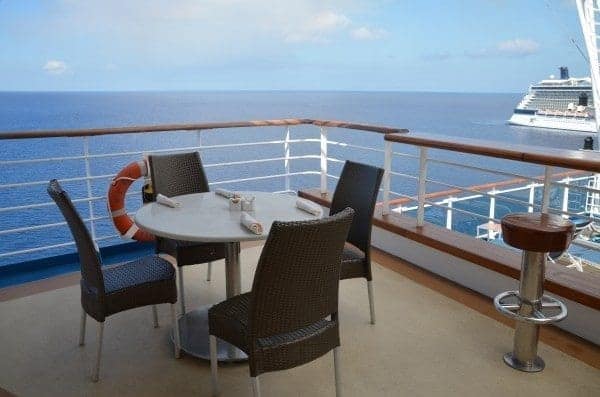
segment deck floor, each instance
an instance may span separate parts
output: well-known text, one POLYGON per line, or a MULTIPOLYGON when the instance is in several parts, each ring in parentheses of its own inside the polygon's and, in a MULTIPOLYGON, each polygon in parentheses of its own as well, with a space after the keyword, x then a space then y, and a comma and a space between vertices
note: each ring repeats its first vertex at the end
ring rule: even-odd
MULTIPOLYGON (((600 370, 540 342, 540 355, 545 359, 547 367, 542 373, 526 374, 508 368, 502 361, 502 354, 512 348, 513 329, 501 323, 385 267, 374 265, 376 307, 378 323, 370 326, 365 282, 361 280, 348 280, 341 283, 340 298, 343 391, 345 396, 399 396, 600 396, 600 370)), ((87 345, 81 349, 77 344, 80 310, 78 285, 66 287, 0 302, 0 386, 19 396, 168 395, 210 396, 210 372, 208 363, 185 356, 179 360, 173 358, 169 337, 169 311, 166 305, 159 307, 161 327, 154 330, 150 308, 138 309, 116 315, 107 320, 100 383, 94 384, 89 379, 95 348, 95 321, 88 320, 87 345)), ((329 354, 311 363, 291 370, 261 376, 261 385, 265 396, 334 396, 332 355, 329 354)), ((224 274, 222 262, 214 263, 213 282, 204 281, 205 266, 186 267, 186 303, 191 307, 217 302, 224 298, 224 274)), ((247 364, 229 364, 219 367, 222 396, 251 396, 247 364)), ((243 288, 248 290, 260 246, 243 250, 243 288)))

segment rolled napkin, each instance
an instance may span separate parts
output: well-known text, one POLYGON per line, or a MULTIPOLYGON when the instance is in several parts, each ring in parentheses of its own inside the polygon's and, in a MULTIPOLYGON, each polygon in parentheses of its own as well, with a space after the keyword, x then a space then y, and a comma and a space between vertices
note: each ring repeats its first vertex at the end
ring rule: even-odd
POLYGON ((303 199, 299 198, 296 202, 296 207, 304 211, 316 216, 321 216, 322 214, 322 210, 320 206, 319 205, 308 200, 303 199))
POLYGON ((236 196, 238 195, 234 192, 226 189, 221 188, 217 188, 216 190, 215 188, 215 194, 222 196, 226 198, 231 198, 236 196))
POLYGON ((259 235, 263 234, 263 228, 262 224, 253 217, 247 213, 246 212, 242 212, 241 218, 241 222, 243 226, 244 226, 248 229, 253 233, 259 235))
POLYGON ((156 197, 156 202, 163 205, 173 208, 179 207, 180 203, 173 199, 159 193, 156 197))

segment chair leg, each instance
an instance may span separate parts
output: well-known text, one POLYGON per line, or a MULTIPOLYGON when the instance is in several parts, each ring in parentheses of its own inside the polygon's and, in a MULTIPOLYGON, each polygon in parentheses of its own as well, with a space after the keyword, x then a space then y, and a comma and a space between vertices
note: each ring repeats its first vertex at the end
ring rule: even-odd
POLYGON ((340 347, 338 346, 338 347, 334 348, 333 352, 334 360, 334 365, 335 383, 336 397, 341 397, 342 395, 341 386, 341 382, 340 359, 340 347))
POLYGON ((174 352, 175 358, 180 358, 181 343, 180 342, 180 336, 178 320, 176 313, 176 304, 172 304, 170 305, 171 313, 172 324, 174 339, 174 352))
POLYGON ((259 380, 258 376, 255 377, 251 377, 250 379, 251 379, 253 394, 254 397, 261 397, 259 380))
POLYGON ((211 368, 211 374, 212 392, 213 396, 218 396, 220 392, 218 382, 218 377, 217 370, 218 372, 217 351, 217 340, 215 336, 209 335, 210 364, 211 368))
POLYGON ((371 324, 375 324, 376 322, 375 310, 374 301, 373 290, 372 281, 367 281, 368 294, 369 300, 370 312, 371 324))
POLYGON ((86 323, 87 315, 84 309, 82 307, 82 311, 80 323, 79 345, 79 346, 83 346, 85 343, 85 339, 86 323))
POLYGON ((99 373, 101 357, 102 346, 103 338, 104 322, 99 322, 98 324, 97 345, 97 351, 96 360, 92 376, 92 381, 94 382, 98 382, 99 378, 99 373))
POLYGON ((179 291, 179 296, 181 308, 181 316, 185 315, 186 311, 185 304, 184 283, 183 278, 183 267, 178 267, 178 271, 179 291))
POLYGON ((159 326, 158 318, 157 307, 156 305, 152 305, 153 318, 154 328, 158 328, 159 326))
POLYGON ((212 262, 208 262, 207 266, 207 270, 206 281, 211 281, 212 266, 212 262))

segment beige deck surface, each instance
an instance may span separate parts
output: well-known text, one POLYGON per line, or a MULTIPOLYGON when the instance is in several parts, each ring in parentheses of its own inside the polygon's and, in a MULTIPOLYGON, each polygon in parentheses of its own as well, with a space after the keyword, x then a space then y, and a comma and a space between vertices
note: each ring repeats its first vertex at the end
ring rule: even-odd
MULTIPOLYGON (((527 374, 509 369, 502 361, 502 354, 511 349, 513 330, 403 277, 395 272, 375 265, 375 292, 378 323, 374 327, 369 324, 367 296, 364 280, 342 281, 340 302, 343 390, 345 396, 600 396, 600 371, 545 345, 540 344, 540 353, 548 365, 543 373, 527 374)), ((117 314, 106 321, 100 383, 94 384, 89 379, 95 348, 95 321, 88 320, 87 345, 81 349, 77 344, 80 311, 78 286, 74 286, 0 303, 0 386, 20 396, 210 396, 210 373, 208 363, 185 356, 179 360, 174 359, 168 337, 170 324, 168 305, 159 306, 161 328, 153 329, 150 307, 117 314)), ((334 396, 332 354, 299 368, 261 376, 263 396, 334 396)), ((186 302, 189 307, 216 302, 224 298, 224 274, 222 261, 213 265, 213 282, 204 282, 205 266, 186 267, 186 302)), ((251 396, 247 364, 230 364, 219 367, 222 396, 251 396)), ((243 289, 248 290, 260 247, 243 250, 243 289)))

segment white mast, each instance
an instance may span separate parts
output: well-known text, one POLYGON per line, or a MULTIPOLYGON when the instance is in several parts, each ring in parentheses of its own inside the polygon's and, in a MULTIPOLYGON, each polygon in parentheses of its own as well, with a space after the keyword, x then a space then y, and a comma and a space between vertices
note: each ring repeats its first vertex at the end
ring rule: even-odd
POLYGON ((592 87, 595 116, 596 132, 600 131, 600 69, 598 47, 598 41, 600 38, 596 32, 597 23, 600 27, 600 15, 599 0, 576 0, 577 9, 589 60, 590 72, 592 87))

